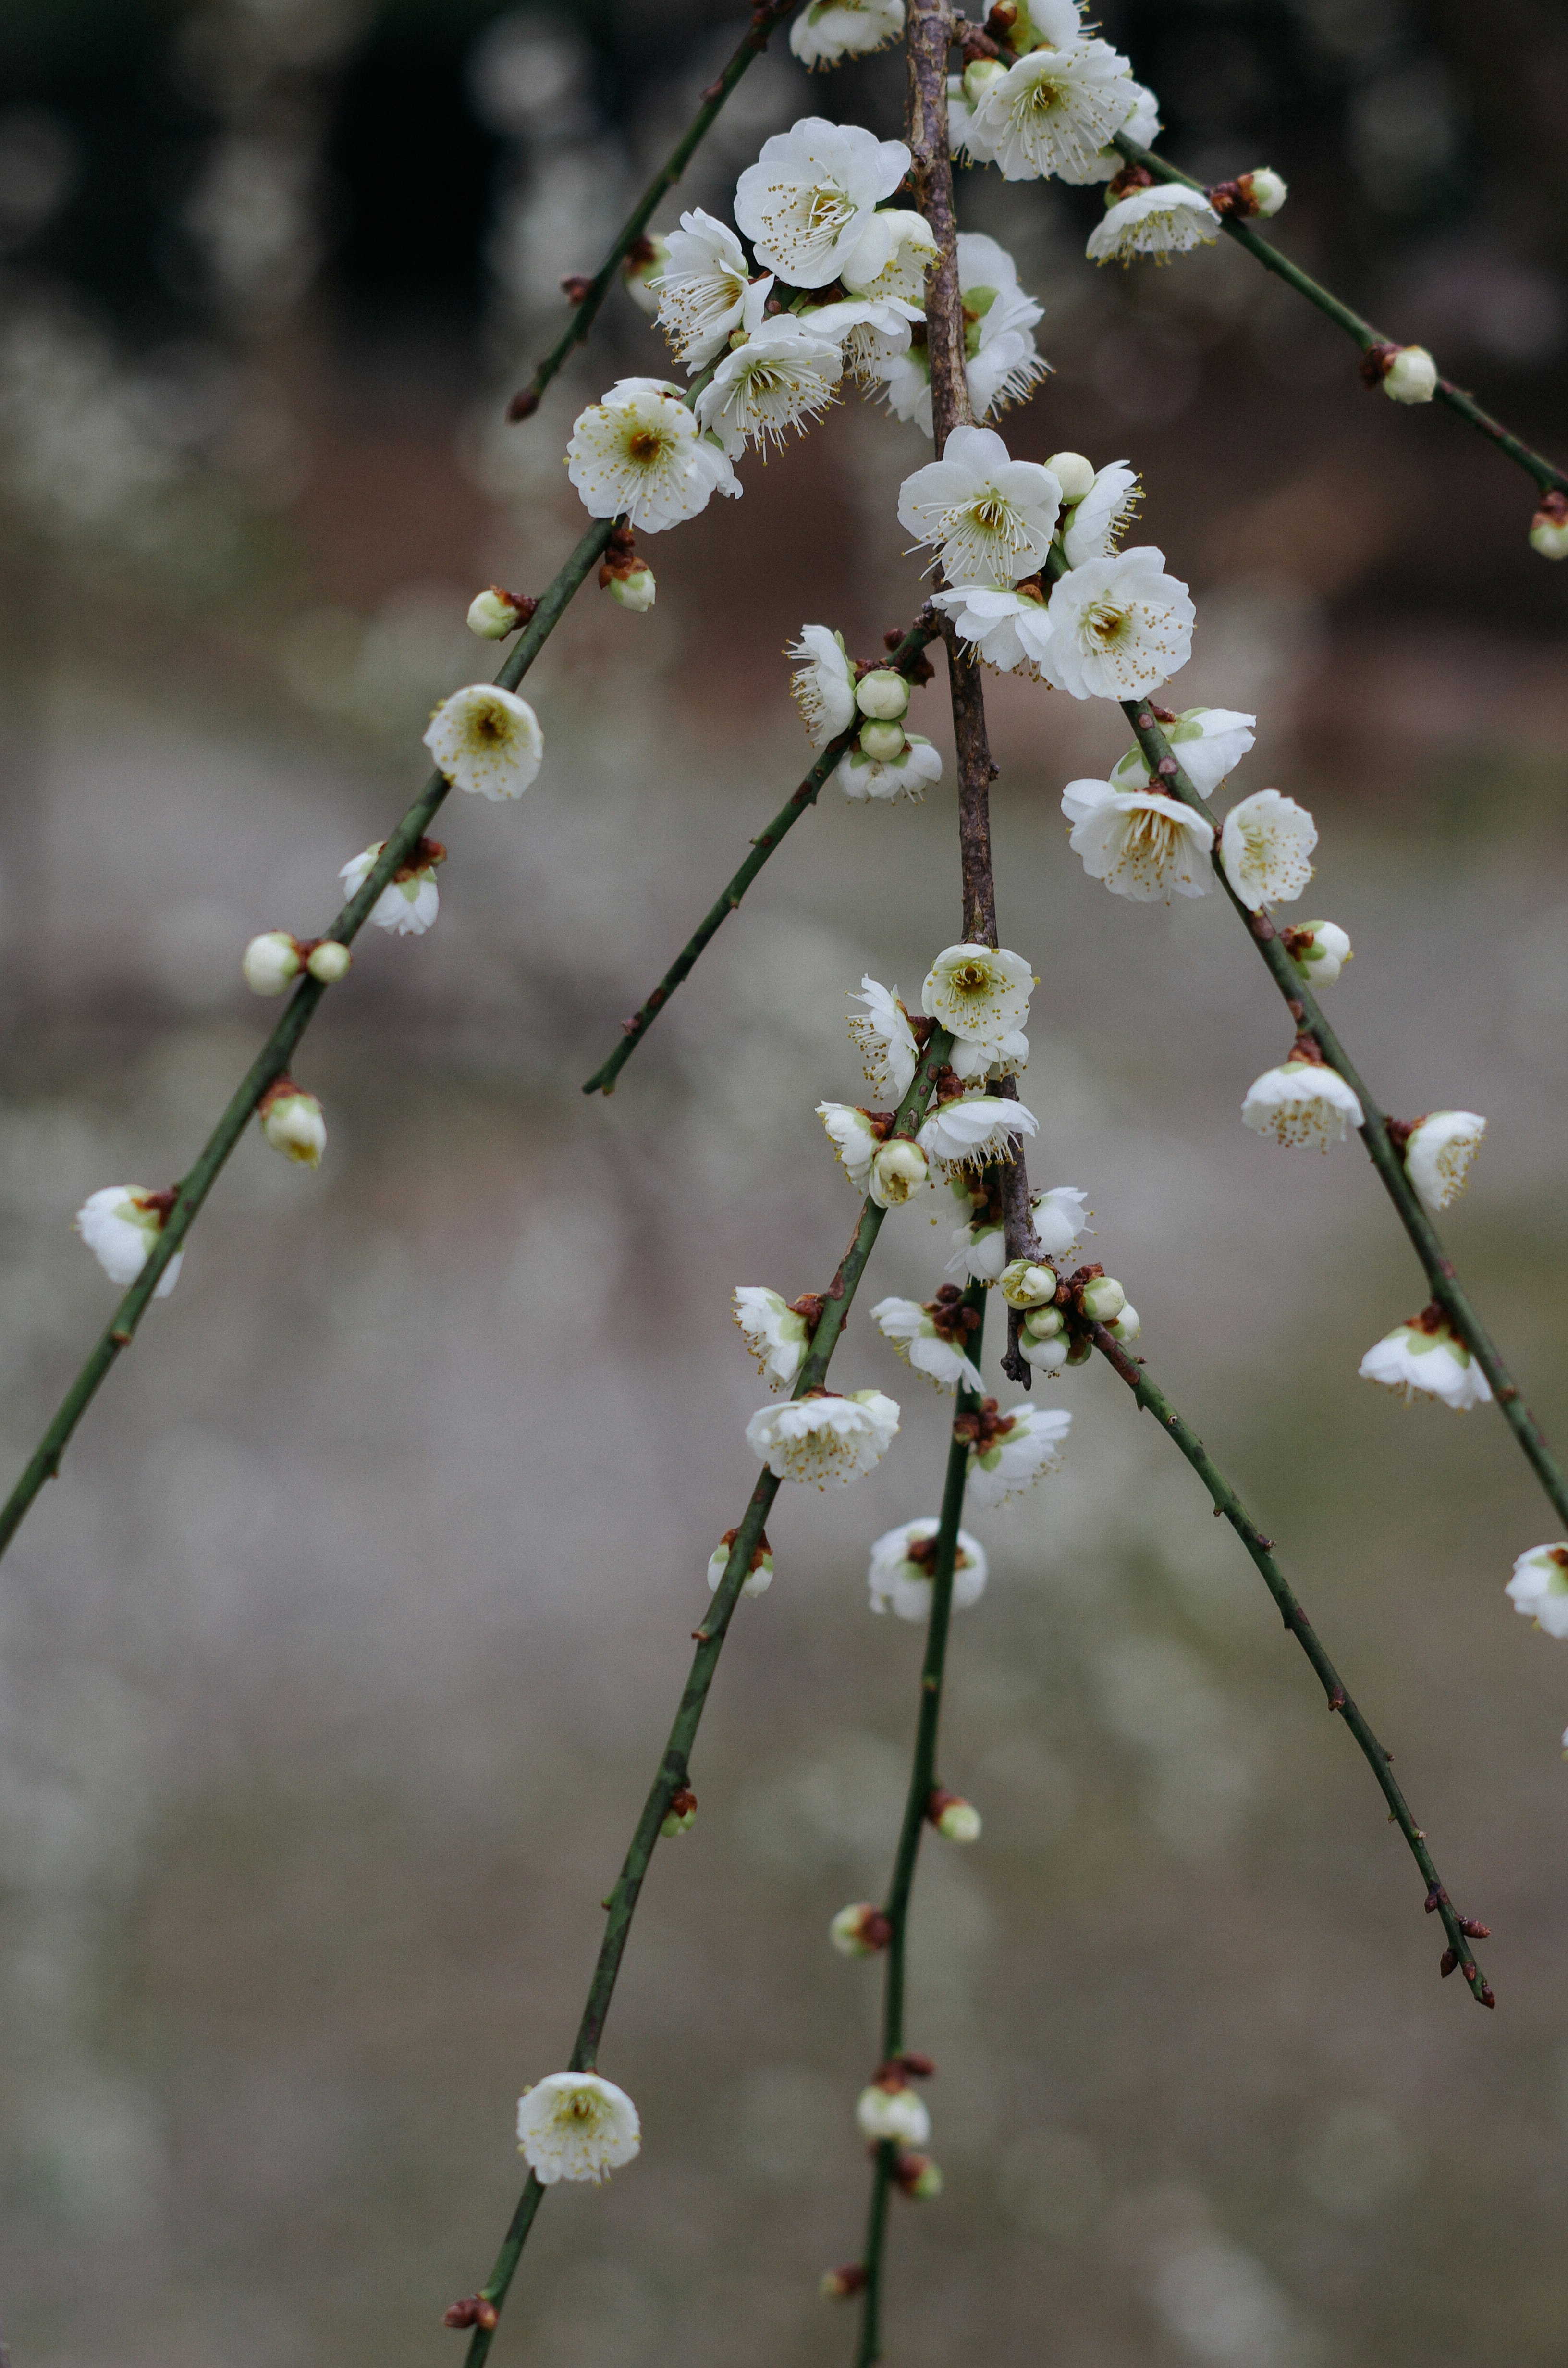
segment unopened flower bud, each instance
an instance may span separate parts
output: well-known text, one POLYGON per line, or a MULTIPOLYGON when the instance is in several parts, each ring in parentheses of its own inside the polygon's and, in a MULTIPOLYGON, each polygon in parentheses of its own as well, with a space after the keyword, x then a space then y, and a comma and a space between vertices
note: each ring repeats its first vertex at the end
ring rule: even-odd
POLYGON ((312 1167, 319 1166, 327 1139, 322 1106, 316 1096, 298 1088, 290 1078, 278 1078, 258 1103, 258 1115, 266 1140, 276 1149, 294 1162, 312 1167))
POLYGON ((1280 933, 1288 954, 1314 988, 1336 982, 1345 964, 1353 959, 1353 950, 1346 932, 1339 926, 1326 920, 1312 920, 1288 928, 1280 933))
POLYGON ((1074 1368, 1089 1361, 1094 1352, 1093 1344, 1090 1338, 1085 1336, 1081 1336, 1070 1341, 1064 1363, 1074 1368))
POLYGON ((882 1209, 902 1205, 927 1182, 928 1161, 916 1144, 896 1137, 881 1146, 871 1160, 869 1189, 870 1198, 882 1209))
POLYGON ((819 2291, 823 2299, 832 2301, 846 2300, 862 2291, 866 2283, 866 2271, 859 2263, 851 2263, 824 2273, 820 2283, 819 2291))
POLYGON ((1063 1330, 1063 1316, 1053 1304, 1028 1307, 1024 1313, 1024 1330, 1028 1338, 1046 1339, 1054 1338, 1063 1330))
POLYGON ((983 1827, 980 1814, 966 1799, 948 1792, 939 1790, 934 1793, 927 1805, 927 1817, 945 1839, 957 1843, 971 1843, 978 1840, 983 1827))
POLYGON ((1383 369, 1382 384, 1385 394, 1394 401, 1406 404, 1429 402, 1435 394, 1437 378, 1437 366, 1431 354, 1423 347, 1413 345, 1399 348, 1387 361, 1383 369))
POLYGON ((1030 1365, 1049 1372, 1061 1371, 1069 1361, 1069 1345, 1062 1337, 1035 1338, 1026 1329, 1019 1340, 1020 1352, 1030 1365))
POLYGON ((861 1957, 874 1953, 886 1947, 892 1936, 892 1926, 881 1907, 871 1903, 858 1903, 846 1907, 834 1917, 830 1925, 830 1939, 835 1950, 848 1957, 861 1957))
POLYGON ((248 943, 242 960, 242 972, 247 985, 259 995, 271 996, 281 994, 302 969, 296 939, 287 932, 274 931, 257 936, 248 943))
POLYGON ((501 586, 491 586, 475 597, 467 613, 468 629, 480 638, 500 640, 513 632, 522 620, 521 604, 501 586))
POLYGON ((856 2116, 863 2135, 870 2141, 892 2140, 902 2146, 921 2146, 930 2135, 930 2118, 924 2101, 914 2089, 903 2082, 895 2069, 865 2088, 857 2102, 856 2116))
POLYGON ((1568 558, 1568 495, 1556 489, 1547 492, 1532 521, 1528 538, 1531 548, 1540 555, 1555 560, 1568 558))
POLYGON ((1101 1276, 1093 1279, 1084 1286, 1081 1296, 1085 1315, 1094 1322, 1108 1324, 1120 1315, 1126 1304, 1125 1293, 1119 1282, 1111 1277, 1101 1276))
POLYGON ((1129 1304, 1124 1305, 1120 1315, 1106 1327, 1120 1344, 1129 1345, 1139 1338, 1141 1331, 1141 1322, 1136 1310, 1129 1304))
POLYGON ((866 757, 876 762, 890 763, 896 761, 902 755, 906 744, 904 732, 897 722, 869 720, 862 726, 859 735, 859 746, 866 757))
POLYGON ((653 573, 646 564, 640 564, 627 575, 611 574, 608 587, 613 598, 633 613, 642 613, 652 609, 655 602, 656 587, 653 573))
POLYGON ((1086 457, 1074 451, 1065 450, 1051 455, 1044 465, 1055 476, 1061 488, 1062 502, 1071 505, 1082 500, 1090 491, 1095 482, 1096 471, 1086 457))
POLYGON ((684 1785, 672 1796, 668 1811, 661 1825, 661 1833, 664 1838, 673 1839, 690 1830, 696 1820, 698 1802, 695 1793, 684 1785))
POLYGON ((907 2152, 899 2156, 894 2175, 901 2192, 912 2202, 934 2201, 942 2192, 943 2180, 941 2170, 932 2158, 922 2154, 907 2152))
POLYGON ((321 983, 329 985, 338 983, 347 975, 352 962, 352 953, 348 947, 334 939, 323 939, 312 951, 305 963, 310 974, 321 983))
POLYGON ((650 233, 640 238, 628 254, 623 268, 624 280, 629 292, 639 309, 651 318, 657 316, 661 300, 660 290, 655 284, 669 267, 669 252, 666 237, 658 233, 650 233))
POLYGON ((976 107, 985 93, 1006 75, 1008 69, 998 59, 976 59, 965 68, 962 77, 963 95, 971 108, 976 107))
POLYGON ((1278 214, 1286 200, 1289 187, 1282 176, 1270 168, 1261 168, 1238 176, 1237 188, 1251 214, 1266 218, 1278 214))
POLYGON ((903 675, 892 669, 879 667, 861 677, 855 693, 856 702, 862 715, 869 719, 895 722, 903 716, 910 703, 910 685, 903 675))
POLYGON ((1004 1297, 1011 1306, 1022 1308, 1039 1307, 1053 1299, 1057 1287, 1057 1276, 1050 1268, 1024 1258, 1009 1261, 1000 1278, 1000 1287, 1004 1297))

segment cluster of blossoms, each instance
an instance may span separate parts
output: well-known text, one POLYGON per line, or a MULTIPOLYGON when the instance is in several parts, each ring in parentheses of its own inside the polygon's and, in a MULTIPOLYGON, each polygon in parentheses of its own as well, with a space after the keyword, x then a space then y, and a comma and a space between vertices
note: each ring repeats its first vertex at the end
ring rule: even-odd
MULTIPOLYGON (((907 730, 904 721, 911 697, 910 674, 848 657, 842 634, 824 625, 806 624, 786 654, 799 661, 791 688, 813 746, 822 750, 854 729, 855 740, 843 753, 834 778, 851 802, 907 800, 916 803, 943 773, 940 755, 925 736, 907 730)), ((930 679, 930 663, 921 658, 910 669, 916 679, 930 679)))

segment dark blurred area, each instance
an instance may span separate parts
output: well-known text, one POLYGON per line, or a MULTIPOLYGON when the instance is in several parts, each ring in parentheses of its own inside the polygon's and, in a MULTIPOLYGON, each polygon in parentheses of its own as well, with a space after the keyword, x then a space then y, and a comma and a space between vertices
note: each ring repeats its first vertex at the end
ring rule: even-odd
MULTIPOLYGON (((16 2368, 354 2368, 433 2360, 442 2308, 483 2277, 511 2207, 513 2099, 565 2056, 610 1880, 666 1730, 703 1573, 756 1467, 741 1433, 760 1394, 726 1314, 733 1283, 765 1281, 790 1297, 830 1274, 853 1213, 812 1114, 864 1090, 842 1031, 862 970, 911 991, 958 916, 949 786, 918 812, 852 809, 830 793, 766 873, 629 1068, 614 1099, 587 1102, 580 1082, 788 790, 803 760, 780 650, 806 619, 845 630, 852 650, 908 619, 920 597, 893 514, 916 431, 851 394, 808 441, 743 467, 746 496, 651 543, 658 606, 635 619, 587 589, 551 641, 528 691, 547 740, 545 770, 520 809, 446 809, 441 916, 427 939, 367 934, 296 1068, 326 1103, 332 1144, 318 1176, 246 1140, 157 1307, 0 1572, 0 2306, 16 2368)), ((1113 717, 1010 679, 990 694, 1002 931, 1038 968, 1027 1099, 1042 1121, 1037 1180, 1087 1189, 1153 1367, 1251 1499, 1377 1727, 1464 1909, 1494 1924, 1494 2017, 1438 1984, 1440 1936, 1380 1801, 1249 1569, 1174 1452, 1099 1370, 1057 1384, 1076 1411, 1066 1469, 978 1524, 993 1556, 984 1600, 957 1625, 945 1780, 986 1818, 968 1854, 931 1846, 921 1870, 911 2042, 936 2055, 937 2203, 895 2225, 889 2357, 946 2364, 978 2341, 998 2361, 1057 2368, 1560 2368, 1568 2310, 1563 1765, 1568 1658, 1515 1618, 1501 1592, 1551 1520, 1495 1417, 1403 1411, 1354 1378, 1362 1350, 1415 1309, 1420 1280, 1356 1149, 1293 1161, 1243 1133, 1236 1108, 1251 1076, 1283 1055, 1278 1003, 1219 899, 1171 912, 1108 901, 1064 848, 1062 784, 1106 769, 1124 737, 1113 717)), ((669 367, 659 339, 619 291, 537 417, 503 425, 506 402, 564 318, 559 282, 593 264, 741 30, 683 0, 507 9, 449 0, 7 0, 0 17, 0 1452, 18 1468, 112 1303, 71 1212, 99 1185, 187 1166, 272 1008, 243 988, 253 931, 311 932, 337 905, 336 871, 405 804, 429 707, 490 668, 462 626, 474 590, 493 578, 537 592, 581 530, 561 458, 574 413, 619 374, 669 367)), ((1046 308, 1041 349, 1056 366, 1005 427, 1015 450, 1126 456, 1143 472, 1142 538, 1193 586, 1200 622, 1181 701, 1256 708, 1260 746, 1237 788, 1275 781, 1312 808, 1323 834, 1310 907, 1350 929, 1358 959, 1332 991, 1373 1087, 1397 1110, 1467 1105, 1492 1122, 1451 1238, 1549 1432, 1564 1435, 1567 577, 1528 550, 1531 486, 1456 419, 1365 392, 1347 340, 1227 244, 1168 268, 1096 273, 1082 257, 1096 193, 967 174, 960 221, 994 233, 1046 308)), ((875 1382, 901 1398, 905 1427, 886 1464, 840 1501, 786 1502, 772 1528, 778 1577, 742 1607, 698 1756, 693 1836, 659 1852, 626 1965, 603 2067, 636 2097, 645 2151, 608 2191, 551 2197, 498 2343, 543 2368, 842 2361, 851 2331, 813 2297, 818 2274, 856 2249, 865 2166, 849 2118, 874 2047, 875 1970, 826 1945, 844 1902, 877 1894, 892 1850, 919 1641, 864 1610, 865 1553, 879 1531, 934 1506, 942 1413, 857 1315, 845 1387, 875 1382)), ((1554 179, 1568 17, 1542 0, 1108 6, 1104 27, 1158 92, 1174 159, 1210 178, 1269 163, 1292 188, 1273 233, 1288 252, 1561 460, 1568 220, 1554 179)), ((811 79, 781 33, 657 220, 727 213, 736 173, 803 112, 899 129, 896 56, 811 79)), ((877 1290, 930 1295, 948 1241, 910 1212, 882 1237, 877 1290)), ((947 746, 938 686, 915 721, 947 746)))

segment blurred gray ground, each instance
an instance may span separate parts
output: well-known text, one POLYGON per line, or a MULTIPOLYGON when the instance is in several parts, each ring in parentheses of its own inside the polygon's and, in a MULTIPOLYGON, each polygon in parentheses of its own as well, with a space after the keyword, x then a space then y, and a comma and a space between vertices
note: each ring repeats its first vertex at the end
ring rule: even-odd
MULTIPOLYGON (((920 596, 892 518, 921 440, 850 399, 808 443, 747 471, 745 501, 650 545, 659 605, 633 619, 589 588, 551 641, 528 689, 544 723, 545 770, 516 809, 455 799, 438 825, 451 848, 435 930, 419 942, 369 936, 296 1064, 328 1110, 319 1175, 246 1139, 201 1219, 174 1297, 153 1312, 23 1531, 0 1584, 0 2306, 17 2368, 413 2368, 489 2266, 519 2180, 512 2101, 565 2057, 612 1878, 666 1730, 718 1534, 737 1518, 756 1470, 742 1437, 761 1390, 728 1317, 738 1281, 792 1295, 831 1273, 856 1212, 812 1107, 863 1092, 843 1027, 863 970, 911 994, 959 923, 950 785, 918 810, 807 815, 625 1072, 611 1099, 578 1090, 745 847, 799 776, 803 745, 778 650, 806 617, 869 653, 920 596)), ((923 2368, 982 2346, 1055 2368, 1558 2368, 1568 2289, 1562 1867, 1568 1655, 1517 1621, 1502 1594, 1551 1518, 1496 1415, 1406 1411, 1355 1378, 1360 1353, 1424 1296, 1359 1148, 1288 1157, 1242 1130, 1246 1085, 1284 1052, 1288 1023, 1241 931, 1218 898, 1165 911, 1114 901, 1084 877, 1061 823, 1062 782, 1121 752, 1115 715, 1006 680, 991 686, 1002 933, 1040 972, 1025 1097, 1041 1121, 1037 1180, 1085 1187, 1153 1368, 1243 1489, 1371 1716, 1456 1898, 1492 1924, 1495 2016, 1455 1983, 1368 1772, 1228 1531, 1157 1428, 1098 1369, 1047 1385, 1075 1412, 1065 1470, 1001 1513, 975 1520, 993 1556, 984 1600, 956 1624, 943 1773, 985 1818, 981 1844, 928 1848, 920 1871, 910 2028, 940 2068, 931 2092, 943 2200, 899 2209, 889 2357, 923 2368)), ((517 357, 541 349, 551 312, 542 215, 491 259, 490 362, 412 332, 379 347, 334 344, 334 314, 297 289, 210 351, 142 356, 55 290, 0 353, 7 698, 0 941, 0 1445, 18 1466, 113 1301, 69 1218, 95 1187, 184 1168, 270 1017, 238 984, 238 955, 267 927, 310 933, 336 905, 338 866, 384 832, 421 778, 416 736, 431 702, 479 666, 463 609, 489 576, 540 589, 578 532, 560 449, 577 404, 660 349, 626 312, 526 429, 493 427, 517 357)), ((1237 790, 1274 782, 1309 804, 1323 833, 1307 902, 1350 930, 1334 1014, 1374 1089, 1396 1110, 1483 1110, 1491 1124, 1449 1238, 1548 1429, 1562 1439, 1567 871, 1561 580, 1523 548, 1528 489, 1440 416, 1399 416, 1228 250, 1146 279, 1090 279, 1056 197, 967 183, 965 218, 996 230, 1048 298, 1057 378, 1008 431, 1017 447, 1126 453, 1146 472, 1143 532, 1190 579, 1200 627, 1181 701, 1256 707, 1261 743, 1237 790)), ((660 1848, 603 2051, 642 2112, 642 2159, 605 2191, 557 2192, 539 2222, 496 2355, 543 2368, 844 2358, 850 2328, 813 2299, 858 2242, 865 2171, 849 2110, 875 2048, 876 1964, 846 1964, 826 1925, 886 1878, 914 1712, 918 1633, 870 1620, 865 1550, 882 1528, 936 1508, 944 1404, 855 1312, 841 1386, 877 1383, 901 1399, 904 1427, 886 1462, 831 1500, 790 1490, 771 1529, 778 1576, 743 1603, 696 1763, 692 1835, 660 1848)), ((1449 319, 1466 367, 1501 404, 1511 367, 1475 328, 1474 276, 1410 266, 1401 318, 1449 319)), ((947 1213, 890 1219, 867 1281, 926 1297, 948 1255, 947 1213)), ((805 102, 842 96, 761 68, 707 195, 805 102)), ((564 268, 584 261, 586 120, 547 193, 564 268)), ((627 153, 652 153, 676 101, 656 84, 627 153)), ((948 746, 938 684, 915 720, 948 746)))

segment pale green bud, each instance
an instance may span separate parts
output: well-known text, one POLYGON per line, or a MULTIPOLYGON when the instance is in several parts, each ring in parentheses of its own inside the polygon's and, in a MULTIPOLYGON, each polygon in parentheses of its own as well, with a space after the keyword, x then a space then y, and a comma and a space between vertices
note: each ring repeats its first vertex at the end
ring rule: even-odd
POLYGON ((892 668, 876 668, 863 677, 856 688, 856 700, 862 716, 880 721, 896 721, 903 716, 910 703, 910 685, 903 675, 892 668))
POLYGON ((977 106, 986 91, 1006 75, 1007 68, 998 60, 979 59, 967 66, 962 75, 963 93, 971 107, 977 106))
POLYGON ((306 966, 312 976, 324 984, 336 984, 347 975, 352 962, 352 953, 349 948, 335 940, 324 939, 313 948, 307 960, 306 966))
MULTIPOLYGON (((1568 504, 1560 508, 1541 507, 1532 520, 1528 539, 1531 549, 1543 557, 1554 560, 1568 558, 1568 504)), ((1557 495, 1554 502, 1562 504, 1562 496, 1557 495)))
POLYGON ((651 569, 642 564, 627 575, 612 575, 608 586, 613 598, 633 613, 644 613, 653 607, 656 595, 655 578, 651 569))
POLYGON ((1288 186, 1282 176, 1270 168, 1260 168, 1239 176, 1238 186, 1253 214, 1266 219, 1280 211, 1288 195, 1288 186))
POLYGON ((242 971, 246 984, 257 994, 270 996, 280 994, 299 974, 301 965, 296 939, 287 932, 272 931, 257 936, 249 942, 242 959, 242 971))
POLYGON ((1437 374, 1435 359, 1425 347, 1412 345, 1401 348, 1391 358, 1382 378, 1383 392, 1392 399, 1402 404, 1409 404, 1430 402, 1436 392, 1437 374))
POLYGON ((1085 1314, 1092 1321, 1108 1325, 1119 1315, 1127 1302, 1121 1284, 1113 1278, 1103 1276, 1092 1280, 1083 1288, 1082 1302, 1085 1314))
POLYGON ((903 1204, 927 1182, 928 1164, 926 1156, 916 1144, 897 1137, 882 1144, 872 1157, 869 1191, 872 1201, 883 1209, 903 1204))
POLYGON ((468 628, 478 637, 497 640, 506 637, 515 631, 520 620, 520 610, 500 586, 492 586, 477 595, 471 604, 467 616, 468 628))
POLYGON ((1141 1323, 1136 1310, 1129 1303, 1123 1308, 1119 1315, 1107 1327, 1120 1344, 1129 1345, 1139 1338, 1141 1331, 1141 1323))
POLYGON ((980 1814, 968 1801, 951 1798, 941 1810, 936 1821, 937 1830, 947 1840, 960 1844, 972 1843, 980 1838, 982 1824, 980 1814))
POLYGON ((870 720, 862 726, 859 735, 859 746, 867 757, 878 762, 892 763, 903 755, 906 743, 905 734, 900 723, 892 721, 870 720))
POLYGON ((1031 1339, 1045 1339, 1054 1338, 1062 1331, 1064 1320, 1059 1309, 1051 1304, 1028 1308, 1024 1316, 1024 1331, 1031 1339))
POLYGON ((1004 1297, 1010 1305, 1022 1308, 1036 1307, 1053 1299, 1057 1287, 1057 1277, 1050 1268, 1024 1258, 1008 1262, 1000 1278, 1000 1287, 1004 1297))
POLYGON ((1063 502, 1072 505, 1083 499, 1092 488, 1096 474, 1093 465, 1083 454, 1064 450, 1051 455, 1044 464, 1060 484, 1063 502))

